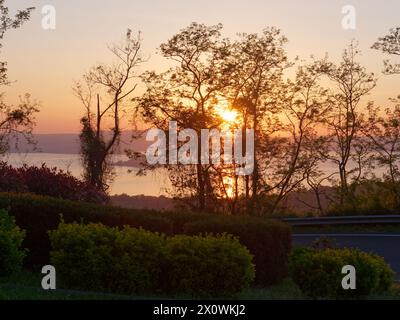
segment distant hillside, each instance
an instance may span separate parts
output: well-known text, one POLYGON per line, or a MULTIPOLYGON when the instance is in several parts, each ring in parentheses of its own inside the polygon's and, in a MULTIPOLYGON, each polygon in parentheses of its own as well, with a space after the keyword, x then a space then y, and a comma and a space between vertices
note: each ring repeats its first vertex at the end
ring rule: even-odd
MULTIPOLYGON (((20 139, 18 150, 15 147, 13 142, 11 142, 11 148, 10 152, 17 152, 17 151, 26 153, 31 152, 36 152, 60 154, 78 154, 80 149, 79 140, 79 134, 35 134, 34 137, 37 142, 37 150, 33 150, 32 146, 27 144, 24 139, 20 139)), ((123 153, 125 149, 130 148, 137 152, 144 152, 150 143, 145 141, 145 136, 140 137, 132 142, 131 136, 132 138, 133 131, 127 131, 122 134, 120 150, 118 152, 123 153)), ((106 135, 110 135, 110 133, 106 133, 106 135)))
POLYGON ((141 209, 160 210, 158 211, 170 210, 174 209, 175 203, 173 199, 163 196, 156 197, 154 196, 149 196, 141 195, 131 196, 124 194, 120 195, 114 195, 110 197, 111 203, 112 205, 126 208, 141 209))

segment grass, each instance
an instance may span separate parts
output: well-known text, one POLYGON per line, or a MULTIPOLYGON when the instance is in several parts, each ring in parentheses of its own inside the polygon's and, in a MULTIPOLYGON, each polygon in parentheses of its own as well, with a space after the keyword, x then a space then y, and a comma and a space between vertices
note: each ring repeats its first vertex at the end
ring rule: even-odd
MULTIPOLYGON (((188 299, 188 297, 179 297, 149 296, 149 297, 130 295, 122 295, 92 292, 85 292, 81 291, 60 289, 48 291, 42 290, 40 284, 41 280, 40 276, 35 275, 31 273, 25 272, 19 275, 4 279, 0 279, 0 300, 141 300, 164 299, 173 299, 175 298, 188 299)), ((245 300, 302 300, 306 298, 295 284, 289 278, 278 285, 267 288, 258 288, 254 287, 242 293, 238 298, 245 300)), ((380 300, 400 300, 400 285, 396 285, 393 292, 382 295, 368 297, 369 299, 380 300)))

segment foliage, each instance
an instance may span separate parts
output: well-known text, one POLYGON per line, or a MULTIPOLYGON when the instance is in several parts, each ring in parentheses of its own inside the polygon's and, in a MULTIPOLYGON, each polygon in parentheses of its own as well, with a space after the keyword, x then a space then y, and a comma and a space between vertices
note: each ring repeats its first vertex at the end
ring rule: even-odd
POLYGON ((400 207, 399 197, 400 193, 400 184, 397 182, 392 182, 391 179, 379 179, 375 178, 370 180, 364 179, 356 184, 351 184, 351 188, 355 190, 351 199, 349 199, 342 204, 333 204, 326 210, 326 214, 330 216, 355 215, 379 215, 398 214, 398 210, 400 207))
POLYGON ((159 231, 168 234, 172 233, 172 225, 167 219, 156 216, 150 211, 146 210, 141 210, 125 209, 82 202, 76 202, 55 198, 30 194, 0 193, 0 208, 5 208, 9 210, 9 213, 15 217, 17 225, 26 230, 27 234, 24 244, 30 251, 26 260, 27 266, 32 267, 38 265, 42 266, 49 262, 50 243, 47 235, 47 231, 56 229, 61 220, 61 214, 66 222, 102 223, 109 226, 121 226, 128 225, 134 227, 142 227, 151 231, 159 231))
MULTIPOLYGON (((0 97, 0 154, 1 154, 9 150, 11 140, 18 146, 18 142, 21 137, 25 139, 30 144, 34 143, 32 135, 32 131, 35 125, 35 115, 38 111, 38 103, 32 100, 29 94, 20 97, 20 102, 16 105, 10 105, 5 102, 5 94, 1 92, 0 97)), ((11 29, 17 29, 30 19, 30 16, 34 8, 30 7, 23 10, 18 10, 14 17, 10 16, 9 9, 5 4, 5 0, 0 0, 0 50, 2 47, 2 41, 7 31, 11 29)), ((7 62, 1 60, 0 65, 0 86, 10 85, 11 82, 8 78, 7 62)))
POLYGON ((267 219, 242 216, 219 216, 208 214, 168 212, 159 212, 147 210, 135 210, 80 202, 76 202, 53 198, 28 194, 0 193, 0 208, 8 208, 11 214, 15 216, 18 225, 28 231, 25 245, 31 250, 27 260, 29 266, 48 263, 49 243, 47 235, 47 230, 54 230, 59 224, 61 214, 66 222, 103 223, 104 225, 121 227, 127 225, 134 227, 142 227, 147 230, 164 233, 168 235, 184 233, 190 235, 202 233, 213 233, 217 234, 228 233, 238 237, 241 243, 246 246, 254 257, 257 272, 256 277, 257 283, 264 284, 277 283, 287 275, 287 261, 291 243, 290 228, 281 223, 265 220, 267 219))
POLYGON ((121 230, 106 227, 100 224, 93 224, 85 225, 61 223, 58 229, 50 232, 50 238, 52 246, 51 261, 55 266, 64 284, 71 288, 126 293, 155 293, 164 276, 161 267, 165 258, 165 240, 163 236, 140 229, 125 228, 121 230))
POLYGON ((375 293, 383 293, 389 291, 394 282, 394 272, 385 262, 381 257, 371 253, 366 253, 356 249, 327 249, 319 250, 308 248, 295 248, 291 254, 289 266, 291 276, 293 280, 300 288, 304 294, 312 298, 329 298, 333 299, 342 298, 362 298, 375 293), (342 280, 345 275, 341 273, 342 269, 346 265, 351 265, 355 267, 356 271, 356 290, 344 290, 342 287, 342 280))
POLYGON ((111 164, 110 158, 119 145, 121 133, 120 125, 124 112, 124 101, 130 99, 133 92, 136 88, 137 84, 131 84, 135 76, 136 68, 144 61, 140 53, 142 42, 140 31, 137 36, 133 36, 132 31, 128 29, 126 35, 125 42, 121 45, 110 46, 110 50, 116 60, 115 64, 109 65, 100 64, 91 68, 91 70, 83 76, 83 81, 77 83, 74 89, 76 95, 82 103, 85 109, 85 115, 81 120, 82 128, 80 136, 81 150, 81 154, 83 162, 85 181, 100 190, 106 192, 109 187, 108 183, 111 181, 113 172, 111 164), (112 125, 109 138, 104 134, 107 118, 111 120, 112 125), (95 106, 92 105, 94 96, 96 97, 95 106))
MULTIPOLYGON (((390 29, 389 33, 383 37, 380 37, 377 42, 373 44, 372 48, 383 52, 390 55, 400 56, 400 27, 390 29)), ((400 74, 400 63, 394 63, 388 60, 384 60, 384 74, 400 74)))
POLYGON ((62 281, 70 288, 76 288, 133 294, 150 293, 170 293, 200 297, 219 296, 228 297, 237 295, 249 286, 254 277, 254 268, 251 262, 251 256, 246 249, 236 240, 229 236, 211 237, 200 237, 176 236, 172 238, 140 229, 125 228, 121 230, 114 228, 109 228, 99 224, 80 225, 76 224, 66 224, 62 222, 57 230, 49 232, 52 246, 51 261, 56 267, 62 281))
POLYGON ((0 210, 0 277, 10 276, 12 274, 17 273, 21 270, 24 257, 26 256, 25 250, 21 249, 21 246, 25 236, 25 232, 15 225, 15 219, 9 215, 6 210, 0 210))
POLYGON ((210 218, 187 223, 184 226, 184 233, 191 235, 205 233, 221 234, 226 233, 230 234, 238 238, 240 242, 249 249, 250 253, 254 256, 254 260, 256 271, 256 283, 265 286, 278 283, 288 275, 288 258, 291 248, 291 232, 290 227, 282 223, 259 218, 241 216, 215 217, 210 218))
POLYGON ((168 263, 168 292, 175 293, 184 293, 194 297, 234 297, 248 287, 253 282, 255 275, 254 267, 252 264, 252 257, 247 248, 240 244, 238 240, 229 235, 221 235, 216 237, 209 235, 204 237, 200 236, 189 236, 179 235, 167 240, 168 263))
POLYGON ((323 236, 319 238, 314 240, 312 243, 312 248, 317 249, 332 249, 337 248, 337 244, 336 241, 325 236, 323 236))
POLYGON ((96 202, 105 202, 108 196, 103 192, 88 184, 72 176, 69 172, 65 172, 56 168, 49 168, 43 164, 41 167, 29 166, 25 165, 19 168, 14 168, 4 162, 0 162, 0 192, 28 192, 70 200, 96 202))

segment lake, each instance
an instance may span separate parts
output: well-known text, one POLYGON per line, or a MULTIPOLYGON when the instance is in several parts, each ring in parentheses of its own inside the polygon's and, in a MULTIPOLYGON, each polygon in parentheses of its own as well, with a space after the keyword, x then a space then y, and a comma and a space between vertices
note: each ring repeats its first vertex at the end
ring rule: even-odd
MULTIPOLYGON (((165 190, 169 185, 168 177, 162 169, 149 173, 145 176, 136 176, 137 169, 130 167, 116 166, 115 169, 116 176, 110 188, 110 194, 120 194, 125 193, 129 195, 144 195, 155 196, 166 195, 165 190)), ((11 153, 0 158, 1 160, 6 161, 13 166, 18 167, 26 163, 27 165, 40 166, 44 163, 49 167, 56 167, 65 171, 68 171, 77 178, 81 178, 83 170, 81 164, 80 156, 76 154, 61 154, 39 153, 11 153)), ((129 160, 125 155, 115 155, 113 161, 122 161, 129 160)))
MULTIPOLYGON (((136 176, 137 169, 132 167, 115 166, 116 177, 111 185, 110 192, 111 195, 117 194, 140 195, 156 196, 167 195, 165 191, 170 185, 166 172, 162 168, 149 173, 145 176, 136 176)), ((49 167, 56 167, 65 171, 69 171, 73 175, 78 178, 82 178, 82 169, 80 156, 76 154, 31 153, 10 153, 0 158, 5 161, 16 167, 21 166, 25 163, 29 165, 40 166, 44 163, 49 167)), ((328 174, 333 173, 338 169, 331 163, 325 163, 320 167, 328 174)), ((125 155, 113 155, 113 162, 129 160, 125 155)), ((376 168, 374 172, 380 177, 386 169, 384 168, 376 168)), ((348 164, 351 166, 351 162, 348 164)))

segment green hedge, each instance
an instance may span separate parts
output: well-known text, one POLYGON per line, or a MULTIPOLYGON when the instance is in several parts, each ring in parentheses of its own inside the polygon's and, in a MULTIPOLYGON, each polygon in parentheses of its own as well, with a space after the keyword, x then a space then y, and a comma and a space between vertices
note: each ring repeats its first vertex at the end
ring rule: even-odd
POLYGON ((72 224, 61 223, 58 229, 49 232, 51 243, 51 262, 55 267, 62 282, 68 287, 86 290, 106 291, 124 293, 145 293, 154 292, 161 281, 163 275, 159 266, 165 259, 165 237, 161 235, 140 229, 131 229, 127 227, 121 230, 104 226, 100 224, 81 225, 76 223, 72 224))
POLYGON ((22 267, 23 260, 25 256, 25 251, 21 249, 22 242, 25 236, 25 232, 15 225, 15 221, 14 218, 8 215, 7 211, 3 210, 0 210, 0 277, 4 277, 9 276, 20 271, 22 267))
POLYGON ((132 294, 143 294, 164 293, 182 295, 189 295, 193 297, 233 297, 249 286, 254 277, 254 267, 251 262, 252 258, 247 249, 240 244, 236 239, 225 235, 217 237, 199 237, 177 236, 169 238, 159 234, 139 229, 135 229, 126 227, 122 230, 106 227, 100 224, 92 224, 86 225, 61 223, 58 229, 50 232, 50 237, 52 246, 51 261, 54 265, 62 282, 68 287, 89 290, 96 290, 132 294))
POLYGON ((141 227, 146 230, 162 233, 168 235, 175 235, 179 234, 196 235, 202 233, 213 233, 218 234, 227 233, 238 237, 240 242, 248 248, 254 257, 256 268, 256 283, 262 285, 268 285, 277 283, 288 275, 287 263, 291 245, 291 232, 289 227, 282 223, 259 218, 242 216, 218 216, 210 214, 206 214, 179 212, 160 212, 149 210, 134 210, 82 202, 76 202, 43 196, 28 194, 0 193, 0 208, 8 208, 9 212, 16 218, 17 225, 28 232, 24 244, 30 251, 25 264, 30 267, 37 265, 41 266, 49 262, 50 243, 48 238, 47 231, 56 229, 60 222, 61 214, 66 223, 76 222, 93 223, 101 223, 105 225, 122 227, 126 225, 133 227, 141 227))
POLYGON ((152 211, 142 210, 125 209, 82 202, 77 202, 44 196, 29 194, 5 193, 0 193, 0 208, 4 208, 8 210, 10 214, 14 216, 18 226, 26 231, 26 238, 23 244, 29 250, 29 254, 26 259, 26 265, 30 267, 38 265, 41 266, 49 262, 49 256, 50 244, 47 232, 57 228, 61 220, 61 215, 66 222, 102 223, 109 226, 122 226, 126 225, 134 227, 142 227, 147 230, 161 232, 168 234, 172 234, 172 224, 166 219, 155 215, 152 211))
POLYGON ((326 249, 320 250, 308 248, 297 248, 293 250, 290 259, 290 273, 293 280, 300 288, 304 294, 312 298, 329 298, 333 299, 344 298, 362 298, 374 293, 384 293, 389 291, 394 282, 394 272, 385 262, 383 258, 371 253, 366 253, 356 249, 326 249), (341 273, 342 269, 346 265, 351 265, 355 267, 356 271, 356 290, 344 290, 342 287, 342 280, 345 275, 341 273))
POLYGON ((167 292, 177 294, 184 293, 196 297, 233 297, 247 288, 253 282, 255 275, 254 265, 252 263, 252 257, 247 248, 240 244, 238 240, 228 235, 220 235, 216 237, 209 235, 204 237, 200 236, 190 236, 178 235, 167 240, 168 265, 167 292))
POLYGON ((232 216, 228 217, 216 217, 201 221, 197 221, 185 224, 184 231, 187 234, 192 235, 204 233, 212 233, 216 234, 227 233, 236 236, 242 244, 246 246, 254 257, 254 261, 256 270, 256 284, 266 286, 278 283, 288 276, 288 258, 291 248, 291 228, 284 224, 276 221, 270 221, 265 219, 242 216, 232 216))

